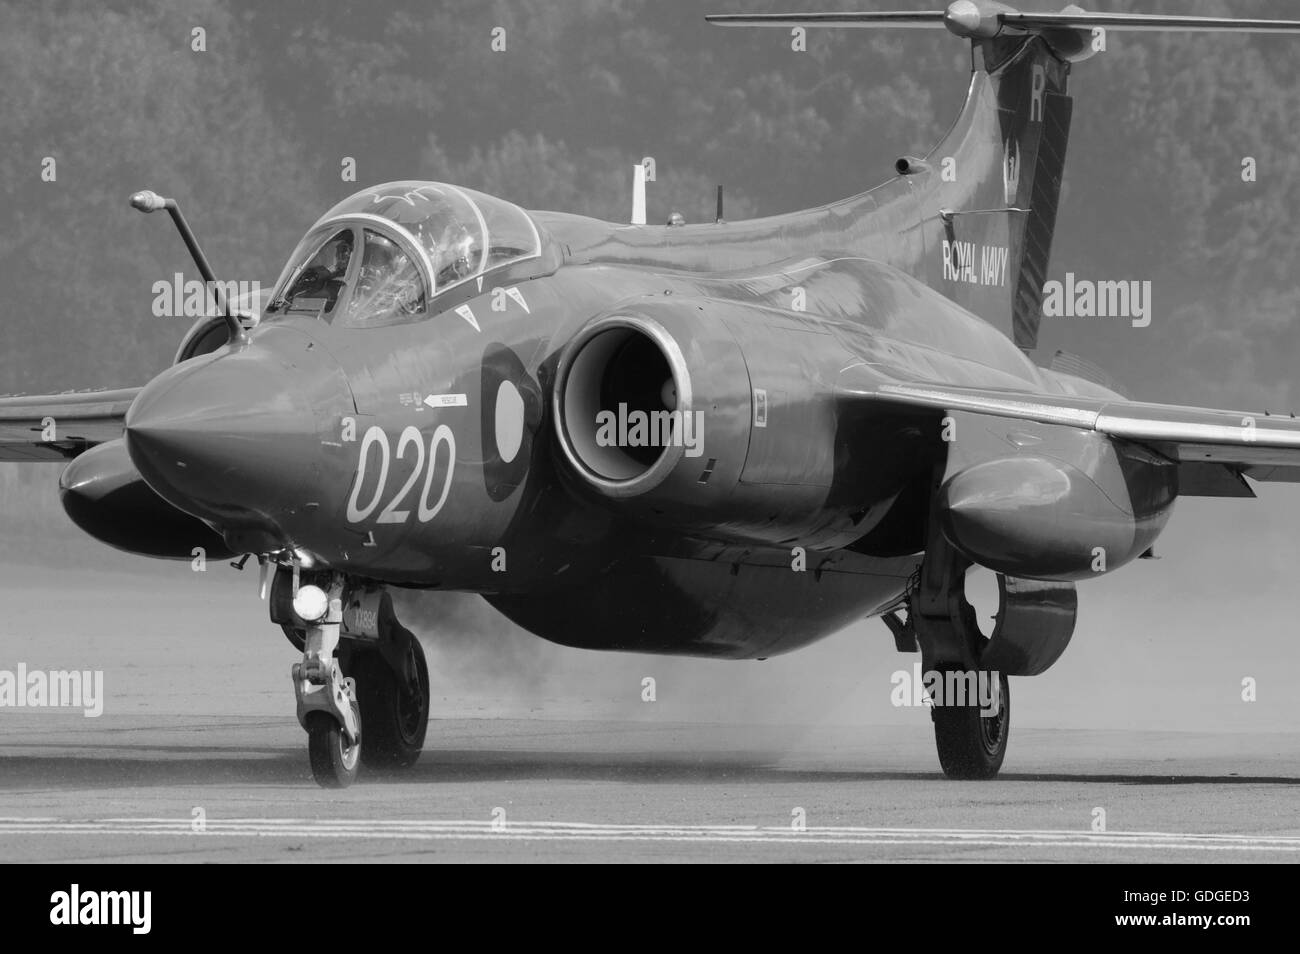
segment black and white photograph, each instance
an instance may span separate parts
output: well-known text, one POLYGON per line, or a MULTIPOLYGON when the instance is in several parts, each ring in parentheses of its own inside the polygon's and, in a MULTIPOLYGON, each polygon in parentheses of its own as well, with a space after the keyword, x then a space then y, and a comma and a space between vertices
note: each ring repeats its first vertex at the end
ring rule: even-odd
POLYGON ((1242 877, 1300 856, 1300 7, 1278 0, 1115 0, 1019 8, 992 0, 869 0, 802 9, 801 0, 68 0, 0 0, 0 859, 55 866, 34 907, 4 909, 5 923, 150 934, 170 877, 103 866, 385 863, 1084 865, 1113 872, 1088 897, 1088 915, 1111 934, 1201 930, 1229 943, 1265 922, 1242 877))

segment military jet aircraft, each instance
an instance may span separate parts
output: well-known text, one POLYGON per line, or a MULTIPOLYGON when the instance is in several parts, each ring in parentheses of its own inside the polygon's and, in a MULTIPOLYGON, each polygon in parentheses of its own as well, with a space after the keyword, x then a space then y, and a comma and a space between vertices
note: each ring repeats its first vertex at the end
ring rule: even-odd
MULTIPOLYGON (((933 12, 713 16, 724 25, 940 28, 970 42, 970 93, 952 129, 927 157, 898 159, 895 177, 871 191, 814 209, 738 223, 627 225, 523 208, 463 187, 417 180, 370 186, 327 211, 294 249, 272 291, 245 316, 233 302, 189 331, 172 365, 140 389, 11 398, 0 401, 0 459, 68 461, 59 483, 67 514, 90 535, 121 550, 163 558, 255 558, 268 575, 270 617, 303 655, 291 672, 313 774, 322 786, 350 785, 360 766, 405 767, 419 757, 429 718, 429 673, 419 641, 394 617, 390 586, 471 591, 536 635, 572 647, 751 660, 795 650, 868 615, 884 618, 899 651, 919 652, 926 671, 978 675, 994 688, 988 698, 931 707, 940 763, 949 777, 985 779, 999 772, 1010 735, 1009 677, 1041 674, 1063 654, 1076 623, 1076 585, 1147 554, 1180 496, 1253 496, 1250 481, 1300 482, 1300 423, 1292 417, 1139 403, 1121 396, 1081 362, 1042 368, 1033 360, 1071 120, 1070 70, 1092 54, 1098 30, 1298 31, 1298 22, 1018 11, 989 0, 960 0, 933 12), (991 632, 982 632, 963 590, 972 566, 997 573, 1001 607, 991 632)), ((176 203, 146 191, 131 197, 137 210, 170 212, 205 279, 215 279, 176 203)))

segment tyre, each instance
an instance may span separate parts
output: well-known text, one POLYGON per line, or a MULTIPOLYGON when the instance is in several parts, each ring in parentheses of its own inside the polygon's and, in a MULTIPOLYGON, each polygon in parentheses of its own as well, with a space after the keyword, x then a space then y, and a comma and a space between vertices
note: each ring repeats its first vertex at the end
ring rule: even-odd
POLYGON ((355 781, 358 773, 362 746, 360 742, 349 745, 341 726, 334 717, 323 711, 312 711, 307 714, 308 751, 312 774, 318 784, 324 788, 346 788, 355 781))
POLYGON ((426 737, 430 708, 430 684, 426 658, 418 640, 410 637, 407 641, 405 667, 412 677, 409 681, 401 678, 379 653, 374 651, 359 653, 353 658, 352 665, 364 729, 364 744, 361 757, 367 767, 383 770, 409 767, 419 758, 426 737))
POLYGON ((945 775, 952 779, 983 780, 994 778, 1001 768, 1007 749, 1010 724, 1010 704, 1009 683, 1005 673, 980 672, 979 678, 987 679, 996 675, 999 687, 999 702, 995 715, 983 716, 979 704, 934 706, 932 712, 938 756, 945 775))

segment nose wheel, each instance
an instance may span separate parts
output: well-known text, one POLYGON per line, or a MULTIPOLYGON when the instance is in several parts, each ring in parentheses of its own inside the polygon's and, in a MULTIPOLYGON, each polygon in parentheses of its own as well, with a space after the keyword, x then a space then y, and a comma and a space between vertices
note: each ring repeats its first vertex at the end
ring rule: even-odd
POLYGON ((308 750, 311 769, 315 781, 323 788, 346 788, 356 779, 360 765, 360 755, 362 748, 360 739, 350 740, 342 725, 327 713, 318 711, 308 713, 305 726, 308 734, 308 750))
MULTIPOLYGON (((420 755, 426 735, 430 709, 430 681, 426 658, 419 640, 394 617, 388 596, 372 587, 365 592, 383 595, 363 629, 345 629, 344 612, 347 584, 341 574, 316 574, 317 582, 298 586, 295 572, 290 607, 273 595, 273 616, 304 654, 292 671, 299 722, 307 732, 309 761, 314 780, 324 788, 346 788, 355 781, 363 764, 372 771, 410 767, 420 755)), ((289 577, 278 577, 275 589, 286 589, 289 577)))

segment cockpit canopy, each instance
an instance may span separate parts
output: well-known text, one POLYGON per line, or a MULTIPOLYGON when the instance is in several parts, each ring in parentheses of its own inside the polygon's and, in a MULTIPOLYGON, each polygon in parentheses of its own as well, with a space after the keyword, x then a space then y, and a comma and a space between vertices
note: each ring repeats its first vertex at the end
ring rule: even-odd
POLYGON ((349 197, 326 213, 299 243, 278 282, 265 316, 307 315, 353 327, 375 326, 413 320, 431 313, 431 303, 446 291, 498 268, 541 256, 541 235, 527 213, 509 202, 467 189, 435 182, 403 181, 373 187, 349 197))

